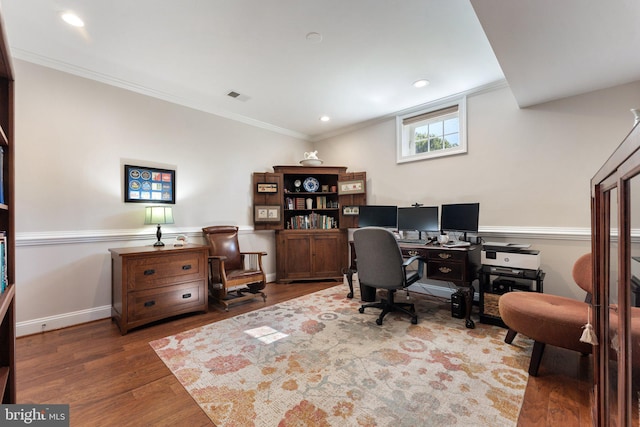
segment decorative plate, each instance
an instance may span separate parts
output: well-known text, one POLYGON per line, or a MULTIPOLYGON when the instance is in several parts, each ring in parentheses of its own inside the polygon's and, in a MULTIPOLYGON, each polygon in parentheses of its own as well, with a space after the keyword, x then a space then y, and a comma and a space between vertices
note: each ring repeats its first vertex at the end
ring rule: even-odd
POLYGON ((309 177, 304 180, 303 184, 303 188, 308 192, 316 192, 319 188, 320 187, 319 182, 316 178, 312 177, 309 177))

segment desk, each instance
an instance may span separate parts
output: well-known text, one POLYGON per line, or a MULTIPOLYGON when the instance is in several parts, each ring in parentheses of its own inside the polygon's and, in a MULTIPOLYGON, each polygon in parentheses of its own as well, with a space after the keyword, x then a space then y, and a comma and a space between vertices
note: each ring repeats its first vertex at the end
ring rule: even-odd
MULTIPOLYGON (((421 256, 426 260, 426 278, 451 282, 459 287, 465 298, 466 307, 465 324, 467 328, 474 328, 475 324, 470 318, 475 290, 472 282, 479 277, 481 245, 472 245, 467 247, 449 248, 442 247, 436 243, 422 244, 398 243, 404 257, 421 256)), ((353 275, 357 270, 355 263, 356 256, 353 242, 350 242, 351 252, 351 265, 342 271, 346 275, 350 290, 347 298, 353 298, 353 275)))

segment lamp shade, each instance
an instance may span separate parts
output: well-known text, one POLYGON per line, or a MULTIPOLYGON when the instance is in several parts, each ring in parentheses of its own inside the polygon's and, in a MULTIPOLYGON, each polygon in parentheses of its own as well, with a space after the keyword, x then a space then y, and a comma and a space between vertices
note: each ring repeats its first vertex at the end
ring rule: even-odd
POLYGON ((145 212, 145 220, 144 224, 173 224, 174 222, 172 210, 172 207, 156 206, 147 206, 145 212))

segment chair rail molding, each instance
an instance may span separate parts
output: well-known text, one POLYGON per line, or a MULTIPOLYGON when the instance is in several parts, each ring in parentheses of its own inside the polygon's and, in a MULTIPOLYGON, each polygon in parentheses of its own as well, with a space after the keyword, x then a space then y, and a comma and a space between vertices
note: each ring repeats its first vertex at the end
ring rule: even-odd
MULTIPOLYGON (((25 232, 16 232, 16 246, 36 246, 121 241, 126 242, 138 240, 155 240, 155 230, 144 229, 94 230, 64 231, 25 232)), ((478 234, 485 239, 490 238, 516 238, 562 240, 591 240, 591 229, 587 227, 532 227, 510 226, 490 226, 488 227, 480 227, 478 234)), ((163 227, 163 239, 173 239, 180 234, 195 238, 202 238, 201 227, 184 228, 177 230, 163 227)), ((266 230, 255 231, 252 225, 238 226, 241 234, 254 233, 273 233, 273 231, 266 230)), ((640 242, 640 230, 631 230, 635 242, 640 242)))
MULTIPOLYGON (((16 246, 37 246, 105 242, 112 242, 116 241, 129 242, 139 240, 156 240, 156 230, 144 229, 97 230, 61 231, 27 232, 16 232, 16 246)), ((202 231, 201 227, 182 228, 178 230, 163 226, 162 233, 163 240, 175 239, 179 235, 185 235, 191 238, 202 238, 202 231)), ((239 226, 241 234, 252 233, 264 233, 264 231, 254 231, 253 226, 239 226)))

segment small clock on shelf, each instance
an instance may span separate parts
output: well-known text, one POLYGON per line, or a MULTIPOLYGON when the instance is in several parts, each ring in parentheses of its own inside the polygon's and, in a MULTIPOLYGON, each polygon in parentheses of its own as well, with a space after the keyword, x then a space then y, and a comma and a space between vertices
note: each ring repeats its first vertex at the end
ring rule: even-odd
POLYGON ((300 179, 296 179, 294 182, 294 188, 295 192, 300 192, 301 190, 302 181, 300 179))

